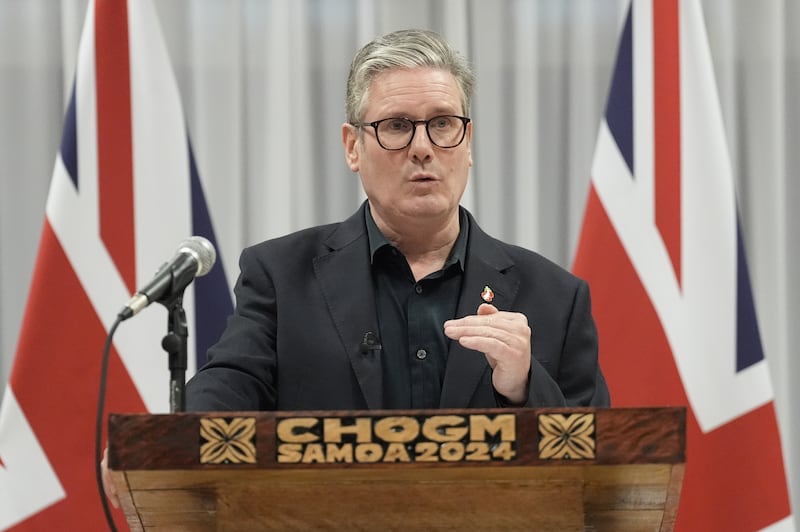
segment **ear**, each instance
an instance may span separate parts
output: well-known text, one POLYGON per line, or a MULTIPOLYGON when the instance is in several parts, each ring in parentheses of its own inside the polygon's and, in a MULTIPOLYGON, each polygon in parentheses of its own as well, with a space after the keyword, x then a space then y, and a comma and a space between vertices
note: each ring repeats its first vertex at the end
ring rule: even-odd
POLYGON ((345 153, 346 162, 351 171, 355 172, 359 172, 359 145, 358 128, 348 123, 344 123, 342 126, 342 141, 345 153))

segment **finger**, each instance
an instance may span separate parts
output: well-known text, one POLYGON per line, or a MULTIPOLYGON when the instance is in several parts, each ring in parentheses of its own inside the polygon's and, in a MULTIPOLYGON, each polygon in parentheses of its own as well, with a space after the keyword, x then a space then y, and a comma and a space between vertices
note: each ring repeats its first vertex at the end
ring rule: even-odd
POLYGON ((500 311, 493 305, 486 303, 482 303, 477 310, 477 315, 481 316, 485 315, 494 314, 500 311))
POLYGON ((119 500, 116 491, 116 489, 111 479, 109 470, 107 465, 108 461, 108 448, 106 447, 102 461, 101 460, 102 478, 104 492, 114 508, 119 508, 119 500))
POLYGON ((468 315, 461 318, 447 320, 444 324, 445 327, 453 325, 460 325, 467 324, 476 320, 480 316, 485 316, 491 314, 499 313, 499 310, 491 304, 484 303, 479 306, 475 315, 468 315))
POLYGON ((452 325, 457 326, 481 324, 491 323, 492 324, 510 324, 527 325, 528 321, 526 315, 515 312, 501 311, 491 305, 483 304, 478 309, 478 313, 474 315, 469 315, 459 318, 449 320, 445 322, 444 326, 452 325))
POLYGON ((520 347, 530 341, 530 329, 526 322, 512 319, 506 319, 497 314, 492 316, 478 320, 467 320, 445 324, 444 332, 447 337, 456 340, 466 337, 480 337, 497 339, 506 345, 520 347))
POLYGON ((508 345, 501 339, 485 336, 473 335, 475 336, 463 336, 458 339, 459 343, 464 347, 481 353, 495 360, 505 352, 509 350, 508 345))

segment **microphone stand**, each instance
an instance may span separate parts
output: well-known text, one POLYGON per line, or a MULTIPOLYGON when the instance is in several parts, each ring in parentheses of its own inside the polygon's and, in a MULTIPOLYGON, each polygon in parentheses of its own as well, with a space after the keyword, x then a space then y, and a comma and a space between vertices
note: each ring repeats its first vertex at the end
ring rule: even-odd
POLYGON ((183 290, 172 298, 163 303, 168 312, 168 333, 162 338, 162 346, 168 354, 170 375, 170 413, 182 412, 186 411, 185 386, 187 363, 187 346, 188 328, 185 311, 182 305, 183 290))

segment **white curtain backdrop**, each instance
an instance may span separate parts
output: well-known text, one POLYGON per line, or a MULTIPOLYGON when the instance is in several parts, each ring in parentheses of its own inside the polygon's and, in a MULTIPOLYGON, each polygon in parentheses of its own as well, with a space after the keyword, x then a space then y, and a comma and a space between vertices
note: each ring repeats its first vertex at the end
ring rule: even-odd
MULTIPOLYGON (((440 31, 462 50, 477 68, 478 86, 472 116, 475 122, 474 167, 465 202, 488 231, 501 238, 537 250, 569 269, 576 244, 589 183, 590 165, 627 0, 155 0, 183 99, 191 137, 229 279, 233 284, 239 250, 245 245, 306 226, 340 219, 351 213, 362 199, 358 179, 345 166, 339 132, 344 116, 344 87, 349 61, 356 49, 376 34, 403 27, 423 27, 440 31)), ((800 202, 800 33, 800 3, 795 0, 703 0, 703 5, 734 171, 764 347, 771 368, 790 479, 800 480, 800 387, 791 385, 800 375, 798 351, 800 307, 800 255, 800 214, 792 207, 800 202)), ((0 0, 0 384, 8 379, 43 221, 45 201, 71 84, 87 0, 0 0)), ((793 503, 800 509, 800 485, 795 485, 793 503)))

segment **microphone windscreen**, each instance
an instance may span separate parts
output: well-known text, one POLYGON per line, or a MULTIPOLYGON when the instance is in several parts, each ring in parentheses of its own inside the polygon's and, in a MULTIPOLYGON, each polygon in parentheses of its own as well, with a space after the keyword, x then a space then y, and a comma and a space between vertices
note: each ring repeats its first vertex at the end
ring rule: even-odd
POLYGON ((214 265, 216 260, 216 252, 214 247, 209 240, 200 236, 192 236, 181 243, 178 249, 178 253, 190 253, 196 260, 198 265, 196 276, 202 276, 208 273, 214 265))

